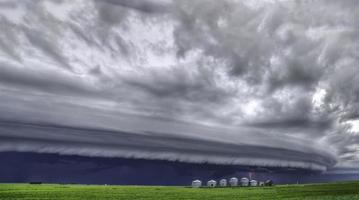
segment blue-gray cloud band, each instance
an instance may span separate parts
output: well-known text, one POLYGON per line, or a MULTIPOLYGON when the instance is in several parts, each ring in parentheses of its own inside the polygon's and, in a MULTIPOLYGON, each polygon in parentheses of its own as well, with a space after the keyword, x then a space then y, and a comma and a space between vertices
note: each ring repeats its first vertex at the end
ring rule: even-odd
POLYGON ((0 150, 5 151, 18 151, 20 152, 33 151, 41 153, 56 153, 70 155, 117 157, 155 159, 169 160, 196 163, 228 164, 233 165, 246 165, 276 167, 287 167, 300 168, 324 171, 329 167, 333 166, 336 162, 335 158, 331 155, 321 151, 315 152, 311 152, 296 150, 288 148, 280 148, 257 145, 224 142, 206 139, 195 138, 191 138, 180 135, 172 135, 157 133, 136 133, 96 129, 89 129, 83 128, 33 124, 25 123, 1 122, 1 139, 0 150), (14 132, 22 132, 23 134, 15 136, 14 132))

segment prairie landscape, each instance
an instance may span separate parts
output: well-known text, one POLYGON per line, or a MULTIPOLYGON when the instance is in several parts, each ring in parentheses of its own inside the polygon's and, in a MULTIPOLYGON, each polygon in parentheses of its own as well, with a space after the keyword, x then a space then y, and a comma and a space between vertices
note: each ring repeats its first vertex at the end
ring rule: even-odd
POLYGON ((269 200, 278 200, 282 199, 299 200, 352 200, 359 199, 359 182, 344 182, 340 183, 318 184, 290 185, 280 185, 269 187, 245 187, 223 188, 195 188, 176 186, 125 186, 103 185, 71 185, 49 184, 34 185, 26 184, 0 184, 0 199, 9 200, 20 200, 24 199, 29 200, 39 199, 46 200, 54 199, 59 200, 78 200, 82 199, 91 200, 109 199, 130 200, 199 200, 207 199, 218 200, 222 199, 229 200, 237 200, 241 199, 254 200, 264 199, 269 200))

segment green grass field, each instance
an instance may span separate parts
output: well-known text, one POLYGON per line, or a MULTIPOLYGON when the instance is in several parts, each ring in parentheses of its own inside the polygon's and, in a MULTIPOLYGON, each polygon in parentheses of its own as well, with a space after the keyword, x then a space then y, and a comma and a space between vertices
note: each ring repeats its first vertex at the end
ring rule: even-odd
POLYGON ((348 200, 359 199, 359 182, 347 182, 343 183, 322 184, 304 185, 284 185, 269 187, 245 188, 195 188, 177 187, 155 186, 113 186, 91 185, 68 185, 46 184, 39 185, 21 184, 0 184, 0 200, 31 200, 35 199, 48 200, 81 200, 110 200, 114 199, 127 200, 199 200, 234 200, 243 199, 250 200, 258 199, 269 200, 288 199, 293 200, 298 199, 315 200, 348 200))

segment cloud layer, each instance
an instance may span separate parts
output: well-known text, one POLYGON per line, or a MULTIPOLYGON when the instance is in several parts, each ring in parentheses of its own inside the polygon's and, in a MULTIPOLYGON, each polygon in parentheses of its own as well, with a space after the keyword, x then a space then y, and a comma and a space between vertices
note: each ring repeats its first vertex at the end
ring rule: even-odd
POLYGON ((0 1, 0 113, 0 151, 29 151, 94 156, 129 157, 229 164, 294 167, 322 170, 336 166, 353 168, 358 165, 359 137, 356 127, 359 121, 359 80, 358 59, 359 39, 357 19, 359 11, 355 1, 262 1, 223 1, 217 2, 204 0, 190 1, 129 1, 125 0, 89 1, 0 1))

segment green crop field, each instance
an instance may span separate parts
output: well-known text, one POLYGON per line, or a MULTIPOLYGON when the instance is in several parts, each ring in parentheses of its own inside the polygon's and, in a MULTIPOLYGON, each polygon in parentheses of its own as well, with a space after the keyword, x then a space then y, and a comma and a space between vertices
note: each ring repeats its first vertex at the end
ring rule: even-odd
POLYGON ((110 200, 114 199, 127 200, 195 200, 234 200, 243 199, 250 200, 258 199, 269 200, 288 199, 292 200, 296 199, 317 200, 348 200, 359 199, 359 182, 347 182, 341 183, 302 185, 281 185, 270 187, 242 188, 196 188, 178 187, 156 186, 115 186, 93 185, 68 185, 46 184, 39 185, 21 184, 0 184, 0 200, 31 200, 35 199, 48 200, 81 200, 110 200))

